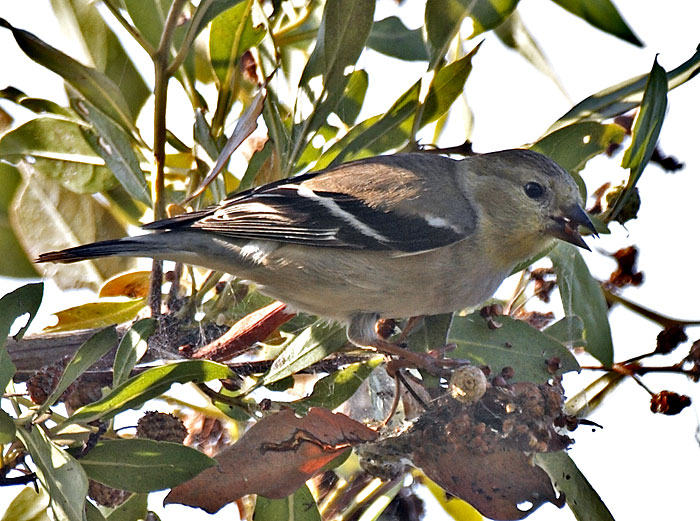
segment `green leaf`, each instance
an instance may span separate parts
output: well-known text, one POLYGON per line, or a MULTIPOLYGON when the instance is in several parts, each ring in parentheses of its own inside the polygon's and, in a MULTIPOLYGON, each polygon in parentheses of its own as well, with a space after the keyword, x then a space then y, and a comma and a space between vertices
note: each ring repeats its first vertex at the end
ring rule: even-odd
POLYGON ((43 328, 47 332, 72 331, 72 330, 89 329, 104 327, 125 322, 134 318, 146 305, 146 298, 121 301, 103 301, 84 304, 54 313, 58 320, 57 324, 43 328))
POLYGON ((23 278, 38 278, 37 272, 19 243, 9 219, 9 209, 15 193, 21 182, 21 176, 15 167, 6 163, 0 163, 0 251, 4 252, 0 260, 0 276, 23 278))
POLYGON ((655 150, 666 113, 668 89, 665 72, 655 59, 652 69, 649 75, 643 98, 633 126, 631 143, 625 152, 622 162, 622 167, 630 169, 630 175, 623 191, 608 213, 608 217, 611 221, 618 216, 631 196, 640 177, 655 150))
POLYGON ((0 410, 0 445, 5 445, 13 442, 16 438, 16 429, 14 421, 12 417, 8 413, 1 409, 0 410))
POLYGON ((148 494, 132 494, 127 500, 109 513, 106 517, 106 521, 128 521, 143 520, 147 519, 148 509, 148 494))
POLYGON ((84 51, 86 59, 85 63, 91 62, 97 70, 101 71, 117 85, 122 93, 133 115, 138 115, 143 105, 150 95, 150 91, 142 77, 125 51, 119 40, 107 24, 99 11, 96 3, 91 0, 51 0, 51 4, 58 20, 62 30, 69 32, 73 40, 80 43, 80 48, 84 51))
POLYGON ((51 521, 48 512, 49 498, 44 488, 42 488, 37 491, 32 487, 27 486, 21 490, 19 494, 14 498, 7 508, 0 521, 51 521))
POLYGON ((551 0, 568 11, 586 21, 594 27, 635 45, 642 47, 643 43, 636 36, 624 20, 616 8, 610 0, 551 0))
POLYGON ((105 521, 105 518, 101 510, 95 505, 88 501, 85 505, 85 515, 83 521, 105 521))
POLYGON ((21 287, 3 296, 0 300, 0 393, 4 393, 6 387, 16 372, 16 368, 5 348, 5 344, 11 328, 16 320, 23 315, 29 314, 26 324, 15 334, 14 339, 21 339, 36 315, 43 297, 43 283, 33 283, 21 287))
POLYGON ((555 488, 565 494, 566 502, 578 521, 614 521, 613 517, 598 494, 578 468, 567 452, 563 451, 548 453, 539 453, 534 455, 535 463, 546 471, 550 477, 555 488))
POLYGON ((0 141, 0 156, 15 164, 26 157, 35 170, 56 181, 66 188, 76 193, 93 193, 107 190, 115 186, 116 180, 110 170, 104 166, 104 161, 93 149, 83 136, 81 126, 75 122, 50 116, 43 116, 31 120, 3 135, 0 141))
POLYGON ((94 126, 94 131, 90 129, 83 129, 83 135, 86 140, 101 157, 123 187, 133 198, 147 206, 152 204, 149 188, 133 147, 133 143, 128 134, 86 99, 82 99, 69 92, 71 99, 71 104, 75 111, 94 126))
POLYGON ((156 441, 145 439, 102 440, 84 456, 79 460, 89 478, 111 487, 141 493, 170 488, 190 479, 207 468, 218 465, 216 461, 195 449, 177 443, 156 441))
POLYGON ((133 23, 141 35, 153 48, 157 48, 160 41, 164 26, 167 10, 172 2, 172 0, 167 0, 164 2, 157 0, 123 0, 123 4, 133 23))
POLYGON ((12 86, 8 86, 0 91, 0 98, 9 100, 37 114, 51 114, 58 115, 70 118, 75 116, 71 110, 61 106, 52 101, 39 98, 32 98, 28 96, 20 90, 12 86))
POLYGON ((440 69, 435 75, 432 81, 425 99, 423 103, 425 107, 423 111, 420 123, 420 128, 437 120, 445 114, 446 114, 454 102, 463 92, 465 83, 472 69, 472 61, 482 44, 479 44, 469 53, 460 59, 440 69))
POLYGON ((467 37, 472 38, 503 23, 515 9, 519 0, 428 0, 426 4, 425 17, 425 23, 430 49, 430 69, 436 68, 437 64, 443 59, 452 39, 456 36, 465 17, 469 16, 473 23, 473 32, 467 37))
POLYGON ((40 413, 46 411, 80 375, 93 365, 114 348, 118 341, 118 336, 114 327, 110 327, 98 332, 79 347, 66 367, 56 387, 42 405, 40 409, 40 413))
POLYGON ((516 320, 508 316, 495 316, 494 321, 501 326, 496 329, 490 329, 486 320, 477 312, 466 316, 454 315, 448 336, 448 342, 456 344, 457 348, 447 354, 451 358, 468 359, 475 365, 489 365, 493 374, 499 374, 504 367, 508 366, 514 369, 513 382, 521 381, 542 382, 549 380, 552 376, 548 369, 547 359, 557 358, 561 361, 560 372, 576 371, 580 369, 574 357, 562 343, 539 331, 523 321, 516 320))
POLYGON ((391 16, 375 22, 370 32, 366 45, 370 48, 385 55, 407 61, 427 61, 429 57, 423 38, 421 29, 409 30, 397 16, 391 16))
POLYGON ((216 17, 211 24, 209 39, 209 54, 215 75, 220 85, 230 83, 238 65, 238 61, 245 51, 258 45, 262 40, 266 32, 263 26, 253 27, 251 10, 252 2, 246 1, 237 4, 216 17))
POLYGON ((419 80, 405 92, 384 115, 370 118, 357 125, 340 140, 328 149, 321 157, 313 169, 317 170, 351 160, 374 156, 391 149, 396 148, 407 141, 410 135, 413 118, 418 107, 421 82, 419 80))
MULTIPOLYGON (((335 112, 340 113, 341 110, 349 111, 347 116, 356 118, 359 113, 366 91, 368 83, 367 71, 361 70, 353 72, 344 78, 344 89, 339 88, 329 93, 327 97, 319 103, 309 119, 297 128, 305 127, 305 131, 310 139, 313 134, 318 133, 319 128, 324 128, 327 124, 327 118, 331 112, 335 112), (344 100, 345 104, 342 108, 340 106, 344 100)), ((304 164, 300 156, 297 162, 297 168, 304 164)))
POLYGON ((303 413, 307 412, 312 407, 321 407, 332 410, 339 406, 351 397, 358 388, 374 369, 383 362, 384 357, 377 357, 365 362, 352 364, 321 379, 314 386, 313 392, 306 398, 288 404, 297 411, 303 413))
POLYGON ((54 516, 59 521, 77 521, 82 519, 88 486, 88 480, 80 464, 64 450, 60 449, 55 443, 50 440, 40 426, 33 426, 30 431, 19 429, 16 433, 29 452, 36 468, 37 476, 49 494, 54 516))
POLYGON ((545 55, 534 38, 525 25, 517 9, 500 25, 493 30, 504 45, 515 50, 528 61, 537 69, 551 79, 563 94, 566 96, 566 92, 564 88, 545 55))
POLYGON ((143 356, 146 352, 148 347, 147 340, 157 327, 157 320, 152 318, 147 318, 138 321, 125 333, 117 349, 114 360, 113 369, 113 388, 117 387, 126 381, 135 365, 143 356))
POLYGON ((355 122, 362 108, 367 90, 369 81, 367 72, 364 70, 356 70, 351 74, 342 97, 334 110, 343 122, 347 125, 352 126, 355 122))
POLYGON ((302 74, 300 85, 304 86, 315 76, 321 75, 323 79, 324 89, 332 94, 344 77, 344 71, 346 67, 355 65, 364 47, 372 27, 375 4, 375 0, 328 0, 325 6, 322 19, 314 49, 302 74))
POLYGON ((543 330, 543 333, 553 338, 567 347, 580 347, 585 346, 585 341, 583 340, 584 324, 581 318, 577 316, 571 315, 563 318, 543 330))
POLYGON ((75 60, 44 42, 31 33, 13 27, 5 20, 0 17, 0 26, 11 30, 16 41, 24 53, 36 62, 60 76, 87 99, 117 122, 126 128, 135 131, 132 114, 126 101, 118 86, 104 74, 93 68, 84 66, 75 60))
POLYGON ((292 375, 304 369, 321 360, 330 354, 339 350, 347 343, 347 339, 344 326, 334 323, 329 323, 324 320, 319 320, 311 326, 305 329, 294 338, 277 357, 268 372, 261 378, 261 385, 267 385, 292 375))
POLYGON ((43 297, 43 292, 44 286, 42 282, 27 284, 3 296, 0 300, 0 346, 4 346, 12 326, 17 318, 25 314, 29 314, 27 322, 14 336, 17 341, 23 337, 37 313, 43 297))
POLYGON ((567 315, 575 315, 581 318, 584 324, 584 339, 586 343, 586 350, 608 368, 613 362, 613 347, 608 315, 608 308, 599 284, 592 276, 582 256, 574 246, 560 242, 549 254, 557 274, 557 280, 564 310, 567 315))
MULTIPOLYGON (((605 89, 584 99, 565 114, 548 129, 548 133, 577 121, 584 120, 601 120, 608 119, 632 110, 640 104, 648 82, 649 75, 642 75, 630 79, 617 85, 605 89)), ((679 66, 667 73, 666 78, 669 91, 695 77, 700 70, 700 46, 691 58, 679 66)))
POLYGON ((257 497, 254 516, 255 521, 321 521, 321 517, 314 499, 310 491, 306 485, 302 485, 294 494, 282 499, 269 499, 262 496, 257 497))
MULTIPOLYGON (((83 197, 65 189, 55 182, 36 172, 31 165, 22 163, 19 168, 24 180, 15 197, 11 210, 11 217, 16 234, 24 249, 30 257, 35 257, 44 252, 126 235, 126 230, 101 203, 90 197, 83 197)), ((42 275, 50 278, 62 289, 89 287, 97 291, 113 274, 130 270, 136 262, 132 259, 115 257, 106 259, 93 260, 67 265, 39 264, 35 266, 42 275)))
POLYGON ((605 152, 610 145, 621 143, 625 135, 624 129, 616 124, 603 124, 591 120, 575 123, 559 129, 541 138, 529 148, 546 155, 572 174, 581 171, 590 159, 605 152))
POLYGON ((232 373, 226 366, 218 363, 204 360, 186 360, 149 369, 118 386, 100 400, 84 406, 77 410, 66 422, 73 423, 86 423, 100 418, 107 419, 125 410, 138 407, 148 400, 159 396, 165 392, 175 383, 184 383, 192 381, 204 382, 216 379, 222 379, 230 377, 232 373))

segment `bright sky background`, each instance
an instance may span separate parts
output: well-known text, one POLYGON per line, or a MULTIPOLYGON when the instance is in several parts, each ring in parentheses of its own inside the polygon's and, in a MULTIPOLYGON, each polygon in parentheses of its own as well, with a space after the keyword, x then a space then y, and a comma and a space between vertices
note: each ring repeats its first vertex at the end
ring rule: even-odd
MULTIPOLYGON (((626 382, 591 419, 603 425, 604 429, 579 428, 571 455, 605 501, 618 521, 649 519, 697 519, 697 470, 700 466, 700 451, 696 437, 700 396, 699 387, 680 376, 646 376, 643 381, 656 392, 666 388, 694 397, 694 406, 674 418, 650 414, 648 394, 633 382, 626 382)), ((669 93, 669 111, 659 140, 663 150, 686 164, 685 170, 669 175, 651 164, 639 182, 642 204, 639 218, 623 228, 615 225, 611 236, 588 242, 593 248, 611 252, 633 243, 640 247, 639 267, 647 276, 644 286, 625 290, 625 297, 675 318, 700 319, 697 245, 699 216, 697 206, 700 189, 700 151, 697 134, 700 93, 700 77, 669 93)), ((625 19, 647 47, 640 49, 606 35, 546 0, 522 0, 519 9, 527 27, 538 41, 574 103, 599 90, 650 70, 655 54, 668 71, 689 58, 699 43, 700 3, 690 0, 613 0, 625 19)), ((474 150, 482 152, 515 147, 535 140, 571 106, 555 85, 517 54, 504 48, 495 37, 488 35, 474 62, 474 70, 467 83, 467 97, 475 115, 474 150)), ((424 72, 424 64, 397 64, 373 52, 366 52, 358 64, 369 71, 371 99, 364 115, 380 112, 424 72)), ((10 84, 35 97, 55 97, 62 80, 33 63, 20 52, 7 30, 0 31, 0 51, 4 59, 0 72, 0 89, 10 84)), ((0 15, 17 27, 29 30, 67 53, 74 53, 51 16, 48 0, 0 3, 0 15)), ((652 350, 659 327, 617 308, 611 314, 617 361, 652 350)), ((583 174, 590 193, 612 175, 622 180, 621 154, 610 160, 601 157, 591 162, 583 174)), ((423 1, 407 0, 400 12, 410 28, 422 26, 423 1)), ((596 253, 585 255, 593 274, 604 280, 614 268, 614 262, 596 253)), ((542 507, 531 520, 574 520, 570 510, 542 507)), ((55 289, 42 307, 44 324, 51 312, 68 306, 65 297, 57 303, 55 289)), ((186 515, 190 521, 212 517, 186 508, 167 507, 165 517, 186 515)), ((565 380, 570 395, 594 375, 586 374, 565 380)), ((377 19, 394 14, 396 5, 390 0, 379 1, 377 19)), ((17 487, 0 492, 0 512, 18 491, 17 487)), ((1 295, 26 281, 0 280, 1 295)), ((453 120, 454 140, 442 146, 461 144, 463 136, 453 120)), ((700 338, 700 327, 687 330, 691 341, 700 338)), ((71 304, 87 300, 83 294, 71 298, 71 304)))

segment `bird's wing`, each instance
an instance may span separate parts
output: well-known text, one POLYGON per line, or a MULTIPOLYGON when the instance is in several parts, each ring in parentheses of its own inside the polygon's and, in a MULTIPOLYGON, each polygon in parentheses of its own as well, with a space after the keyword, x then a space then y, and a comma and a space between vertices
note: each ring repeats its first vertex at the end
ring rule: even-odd
MULTIPOLYGON (((386 156, 353 162, 325 171, 305 174, 266 185, 233 196, 214 207, 145 225, 145 229, 173 229, 188 227, 239 239, 266 240, 307 245, 369 250, 393 250, 406 253, 416 253, 448 245, 463 239, 471 233, 475 225, 475 216, 463 198, 455 195, 447 211, 437 216, 434 203, 421 187, 427 182, 438 182, 431 179, 410 160, 411 156, 421 157, 415 153, 402 156, 386 156)), ((440 189, 438 196, 445 196, 440 189)))

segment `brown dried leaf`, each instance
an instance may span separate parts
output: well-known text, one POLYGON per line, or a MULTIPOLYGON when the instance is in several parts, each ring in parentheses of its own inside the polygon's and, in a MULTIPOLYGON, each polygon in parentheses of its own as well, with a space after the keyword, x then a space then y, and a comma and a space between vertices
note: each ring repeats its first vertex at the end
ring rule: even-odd
POLYGON ((189 481, 173 489, 165 499, 164 504, 178 503, 201 508, 210 513, 214 513, 227 504, 245 495, 253 493, 270 498, 283 498, 292 493, 324 466, 345 450, 357 444, 375 440, 377 436, 376 432, 342 414, 335 414, 323 408, 311 408, 305 417, 299 419, 291 409, 286 409, 257 423, 235 444, 217 456, 218 467, 208 469, 189 481))
POLYGON ((496 520, 516 520, 524 518, 544 503, 550 502, 560 507, 564 504, 564 497, 557 498, 549 477, 542 469, 532 464, 529 457, 523 453, 515 451, 508 451, 480 454, 459 450, 455 444, 441 451, 432 451, 419 450, 414 453, 414 463, 422 469, 426 475, 448 492, 468 502, 486 517, 496 520), (526 509, 522 509, 525 503, 530 503, 526 509))

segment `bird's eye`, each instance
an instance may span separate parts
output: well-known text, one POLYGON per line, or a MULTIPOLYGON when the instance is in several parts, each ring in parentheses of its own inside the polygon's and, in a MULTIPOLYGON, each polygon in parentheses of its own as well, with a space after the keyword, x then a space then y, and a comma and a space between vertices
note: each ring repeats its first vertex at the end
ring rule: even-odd
POLYGON ((532 199, 537 199, 541 197, 545 192, 545 188, 540 184, 536 182, 529 182, 524 186, 524 190, 527 196, 532 199))

